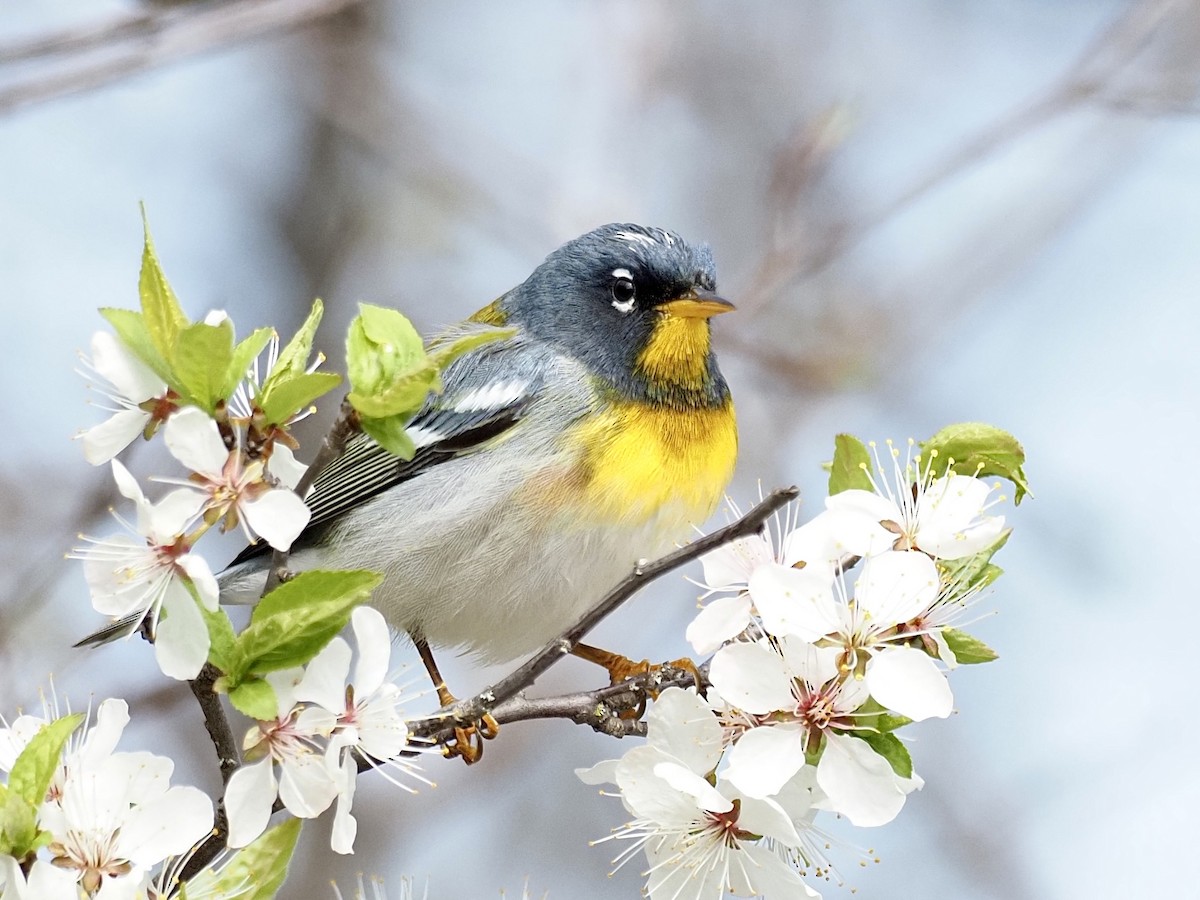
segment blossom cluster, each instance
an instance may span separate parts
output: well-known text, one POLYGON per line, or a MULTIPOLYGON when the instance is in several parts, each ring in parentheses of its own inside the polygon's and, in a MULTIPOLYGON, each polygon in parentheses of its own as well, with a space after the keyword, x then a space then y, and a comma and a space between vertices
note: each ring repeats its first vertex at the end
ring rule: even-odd
MULTIPOLYGON (((92 464, 110 463, 119 492, 136 507, 133 521, 116 515, 126 532, 104 539, 85 538, 88 544, 73 555, 82 561, 94 609, 115 619, 125 636, 144 629, 154 642, 157 663, 166 675, 182 680, 195 678, 209 655, 210 639, 201 610, 218 610, 218 583, 205 559, 193 550, 198 540, 215 525, 224 530, 240 526, 249 541, 261 537, 274 549, 287 550, 310 519, 308 507, 293 491, 304 471, 277 428, 266 437, 257 431, 251 398, 261 391, 256 360, 224 405, 223 401, 212 414, 195 406, 180 406, 180 396, 167 389, 154 372, 114 336, 102 331, 93 337, 90 368, 109 385, 101 390, 118 406, 111 417, 81 434, 85 455, 92 464), (185 479, 158 479, 176 487, 159 500, 149 501, 134 476, 114 456, 140 435, 153 433, 161 423, 166 448, 189 472, 185 479)), ((274 369, 279 343, 272 336, 267 371, 274 369)), ((210 328, 225 320, 209 315, 210 328)))
MULTIPOLYGON (((401 689, 389 680, 391 636, 383 616, 371 607, 358 607, 352 614, 351 622, 358 653, 351 671, 352 648, 342 637, 334 637, 307 666, 277 671, 267 676, 279 706, 274 719, 258 721, 246 734, 242 745, 246 762, 232 774, 224 797, 229 823, 228 846, 236 848, 248 845, 266 830, 276 799, 296 818, 316 818, 336 802, 331 844, 335 853, 352 853, 358 825, 351 812, 360 759, 377 768, 387 767, 405 777, 421 780, 413 763, 403 755, 420 752, 423 748, 410 746, 407 727, 400 713, 401 689)), ((393 783, 410 790, 404 782, 391 776, 393 783)))
MULTIPOLYGON (((211 831, 214 807, 206 794, 194 787, 169 785, 174 766, 171 759, 145 752, 115 750, 130 717, 124 700, 110 699, 98 704, 94 719, 71 733, 55 762, 42 743, 30 746, 52 723, 63 721, 49 708, 44 716, 22 715, 0 729, 0 770, 6 777, 4 795, 11 809, 13 794, 28 788, 33 757, 51 758, 53 766, 30 827, 38 836, 17 857, 0 851, 0 894, 7 900, 76 900, 84 896, 107 900, 126 900, 167 893, 175 867, 161 863, 185 854, 211 831)), ((7 822, 5 837, 9 844, 18 839, 7 822)))
POLYGON ((819 896, 801 876, 828 877, 831 869, 821 850, 828 843, 814 821, 819 810, 839 814, 857 826, 880 826, 896 818, 908 794, 923 785, 896 730, 912 722, 951 714, 954 699, 945 673, 961 662, 982 662, 995 656, 981 642, 952 627, 993 576, 987 561, 1006 537, 1003 517, 990 512, 1002 499, 983 479, 956 472, 953 459, 935 470, 936 459, 902 454, 889 444, 891 466, 862 469, 865 487, 842 490, 827 498, 825 511, 798 528, 777 527, 778 540, 768 533, 728 544, 702 559, 708 602, 686 633, 698 653, 711 653, 706 695, 674 688, 661 694, 648 717, 648 744, 578 774, 586 783, 614 783, 633 820, 610 837, 633 841, 615 862, 622 866, 639 848, 647 856, 648 892, 652 900, 701 900, 725 895, 778 897, 819 896))

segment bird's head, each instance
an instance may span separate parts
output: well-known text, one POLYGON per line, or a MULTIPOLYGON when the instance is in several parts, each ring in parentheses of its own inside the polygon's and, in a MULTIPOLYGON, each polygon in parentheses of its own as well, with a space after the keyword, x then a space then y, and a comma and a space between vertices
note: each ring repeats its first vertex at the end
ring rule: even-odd
POLYGON ((716 294, 715 267, 708 245, 691 245, 670 231, 631 224, 608 224, 558 247, 525 281, 498 302, 496 313, 538 339, 547 341, 583 363, 596 376, 630 397, 669 402, 710 405, 723 402, 728 394, 711 348, 709 318, 735 308, 716 294))

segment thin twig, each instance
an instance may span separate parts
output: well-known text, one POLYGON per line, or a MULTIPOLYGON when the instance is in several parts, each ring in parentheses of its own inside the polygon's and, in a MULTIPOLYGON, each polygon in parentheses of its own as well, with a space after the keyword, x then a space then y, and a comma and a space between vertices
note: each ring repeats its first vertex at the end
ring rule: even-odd
MULTIPOLYGON (((347 441, 360 430, 360 420, 357 412, 350 403, 348 398, 343 398, 338 416, 327 433, 316 455, 295 487, 294 492, 303 499, 320 473, 344 454, 347 441)), ((264 596, 276 587, 286 577, 289 551, 274 549, 272 559, 263 591, 264 596)))
POLYGON ((549 668, 571 652, 584 636, 649 582, 727 543, 757 533, 771 515, 799 495, 796 486, 774 491, 745 515, 733 523, 651 563, 639 563, 632 572, 574 625, 506 677, 477 695, 431 716, 408 722, 410 732, 417 736, 440 737, 449 729, 470 725, 526 689, 549 668))
MULTIPOLYGON (((216 750, 223 785, 228 785, 230 778, 241 762, 238 746, 219 696, 212 689, 221 672, 210 663, 205 663, 198 675, 189 685, 201 708, 206 728, 216 750)), ((180 876, 182 881, 188 880, 202 869, 224 849, 228 833, 228 819, 223 796, 217 802, 214 826, 212 832, 189 859, 180 876)))
POLYGON ((102 23, 93 29, 77 29, 0 48, 0 63, 35 60, 63 56, 66 61, 0 90, 0 113, 105 85, 119 79, 253 38, 287 30, 339 13, 363 0, 227 0, 223 2, 192 3, 182 7, 169 7, 102 23))

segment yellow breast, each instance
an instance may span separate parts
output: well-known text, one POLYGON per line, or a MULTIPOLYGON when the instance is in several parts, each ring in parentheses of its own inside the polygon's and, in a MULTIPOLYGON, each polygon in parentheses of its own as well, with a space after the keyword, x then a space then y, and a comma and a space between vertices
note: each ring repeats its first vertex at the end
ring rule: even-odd
POLYGON ((733 473, 737 452, 737 429, 732 399, 717 407, 680 408, 637 401, 618 401, 579 427, 569 440, 586 449, 579 486, 581 512, 606 522, 621 521, 635 525, 666 513, 681 526, 701 523, 713 513, 733 473))

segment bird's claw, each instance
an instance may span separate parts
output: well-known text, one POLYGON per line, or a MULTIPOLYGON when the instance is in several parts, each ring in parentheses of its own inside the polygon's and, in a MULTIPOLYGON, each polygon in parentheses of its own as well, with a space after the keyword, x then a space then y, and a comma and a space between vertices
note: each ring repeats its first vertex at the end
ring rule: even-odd
POLYGON ((455 726, 453 730, 454 737, 453 741, 442 746, 443 755, 447 758, 461 757, 468 766, 479 761, 483 754, 483 741, 494 739, 499 733, 499 724, 490 713, 485 713, 476 723, 463 727, 455 726))

